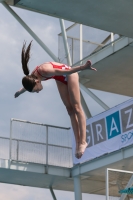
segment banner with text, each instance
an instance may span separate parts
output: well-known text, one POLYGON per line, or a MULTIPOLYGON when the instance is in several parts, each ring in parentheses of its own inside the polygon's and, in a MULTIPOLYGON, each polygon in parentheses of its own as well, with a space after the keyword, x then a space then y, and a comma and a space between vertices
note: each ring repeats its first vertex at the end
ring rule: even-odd
POLYGON ((86 140, 88 144, 88 146, 84 154, 81 158, 82 159, 77 159, 74 154, 75 154, 75 142, 74 135, 72 132, 73 138, 72 136, 73 142, 73 163, 75 164, 87 161, 100 156, 104 154, 112 152, 120 149, 129 145, 133 144, 133 99, 131 99, 127 101, 98 115, 87 120, 86 133, 86 140))

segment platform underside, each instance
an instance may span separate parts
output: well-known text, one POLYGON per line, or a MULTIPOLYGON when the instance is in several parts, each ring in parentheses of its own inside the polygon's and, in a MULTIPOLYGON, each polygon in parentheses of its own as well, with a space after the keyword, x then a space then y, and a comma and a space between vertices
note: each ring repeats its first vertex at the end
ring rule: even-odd
POLYGON ((111 0, 113 1, 105 0, 84 0, 80 1, 72 0, 74 1, 68 0, 48 0, 50 1, 44 0, 39 0, 39 2, 36 0, 7 0, 8 3, 17 7, 20 7, 28 10, 32 10, 36 12, 41 13, 59 18, 65 19, 71 21, 83 24, 89 26, 115 33, 123 35, 129 37, 133 38, 133 24, 132 26, 133 12, 132 10, 133 6, 133 1, 131 0, 126 1, 124 0, 111 0))
MULTIPOLYGON (((129 96, 133 97, 133 92, 132 88, 133 84, 133 45, 129 45, 125 47, 116 52, 111 54, 105 58, 99 61, 93 65, 97 70, 97 72, 88 70, 80 72, 80 81, 88 88, 90 88, 118 94, 129 96)), ((93 56, 95 57, 99 56, 97 54, 93 56)))

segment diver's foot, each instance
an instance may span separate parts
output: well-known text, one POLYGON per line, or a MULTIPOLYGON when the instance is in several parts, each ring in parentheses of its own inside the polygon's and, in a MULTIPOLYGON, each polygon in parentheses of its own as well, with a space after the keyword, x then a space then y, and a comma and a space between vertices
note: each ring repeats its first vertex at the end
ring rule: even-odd
POLYGON ((78 158, 79 159, 80 159, 84 153, 86 148, 87 148, 88 145, 86 141, 85 143, 81 144, 79 144, 78 155, 77 154, 78 158))

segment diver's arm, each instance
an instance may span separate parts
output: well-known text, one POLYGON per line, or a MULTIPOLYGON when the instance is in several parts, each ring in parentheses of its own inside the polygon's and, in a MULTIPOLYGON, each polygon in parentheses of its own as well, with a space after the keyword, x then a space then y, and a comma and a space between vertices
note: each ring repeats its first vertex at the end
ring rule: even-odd
POLYGON ((47 68, 49 67, 43 69, 43 72, 46 77, 57 75, 57 76, 60 75, 58 76, 65 75, 69 75, 76 72, 89 69, 92 70, 97 71, 96 69, 91 66, 91 61, 87 61, 85 65, 73 67, 74 68, 70 68, 66 70, 67 69, 60 69, 51 67, 47 68))

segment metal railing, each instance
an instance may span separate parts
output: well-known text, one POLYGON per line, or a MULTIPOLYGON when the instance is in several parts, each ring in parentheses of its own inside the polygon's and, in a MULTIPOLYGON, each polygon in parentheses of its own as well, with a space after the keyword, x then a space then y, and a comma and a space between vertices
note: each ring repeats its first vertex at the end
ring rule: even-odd
MULTIPOLYGON (((98 51, 99 50, 103 48, 110 43, 114 43, 116 39, 120 38, 122 36, 117 34, 116 34, 94 28, 80 24, 75 23, 66 29, 65 30, 67 36, 67 40, 69 48, 69 52, 71 57, 72 65, 75 65, 75 63, 82 63, 82 60, 98 51)), ((58 55, 60 62, 70 65, 67 61, 68 56, 68 52, 66 52, 64 48, 63 38, 63 34, 62 32, 58 34, 58 47, 59 45, 58 51, 58 55)))
POLYGON ((67 128, 56 126, 31 122, 17 119, 11 119, 10 126, 10 138, 6 138, 0 137, 0 139, 8 139, 9 141, 9 157, 10 161, 14 161, 29 162, 43 164, 47 166, 50 165, 65 167, 71 168, 73 164, 72 163, 72 150, 71 137, 70 128, 67 128))

